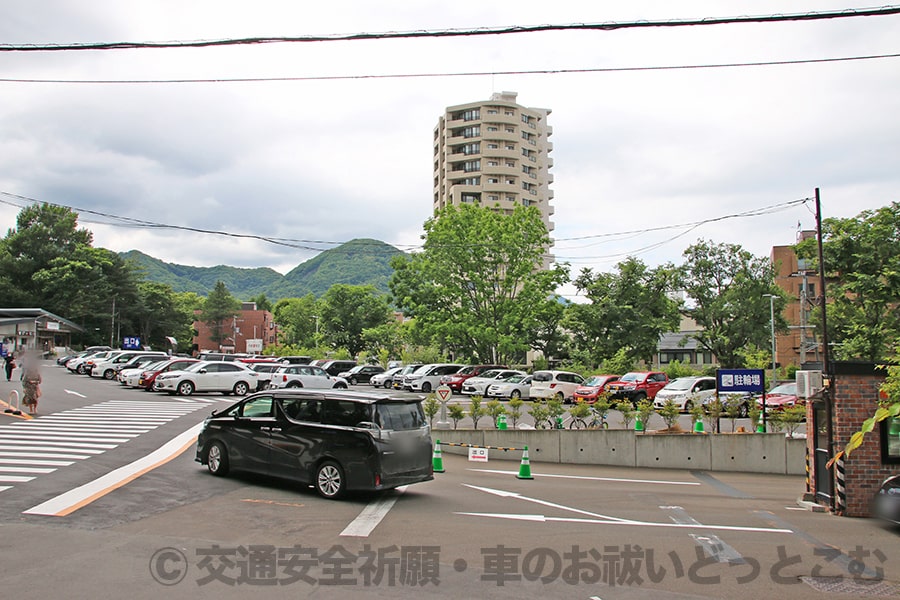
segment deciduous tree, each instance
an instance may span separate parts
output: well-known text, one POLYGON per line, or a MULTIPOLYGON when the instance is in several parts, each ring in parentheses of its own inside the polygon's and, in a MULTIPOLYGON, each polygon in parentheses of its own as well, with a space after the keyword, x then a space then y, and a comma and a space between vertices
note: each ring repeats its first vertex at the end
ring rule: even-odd
POLYGON ((739 245, 731 244, 716 244, 702 240, 684 250, 685 261, 678 271, 677 284, 690 298, 681 311, 693 320, 701 327, 694 337, 701 346, 714 354, 722 367, 729 368, 741 367, 741 351, 748 346, 764 347, 771 342, 771 309, 768 294, 777 295, 774 301, 776 331, 785 331, 787 326, 781 313, 785 302, 780 289, 774 283, 774 267, 768 259, 754 256, 739 245))
POLYGON ((554 290, 567 279, 566 269, 559 265, 543 271, 542 264, 551 242, 537 207, 518 207, 508 214, 488 207, 466 204, 459 207, 449 206, 425 223, 425 241, 423 251, 411 256, 397 256, 391 261, 395 271, 390 284, 395 304, 406 313, 416 318, 417 326, 427 331, 442 347, 452 349, 458 355, 485 362, 506 362, 521 355, 537 341, 533 338, 534 323, 540 310, 555 301, 554 290))
MULTIPOLYGON (((837 359, 861 359, 876 362, 886 359, 900 336, 900 203, 895 202, 876 210, 864 211, 854 218, 839 218, 825 219, 822 224, 823 244, 827 281, 827 318, 829 329, 829 341, 833 343, 833 356, 837 359)), ((798 255, 810 259, 814 266, 818 264, 816 239, 808 239, 797 246, 798 255)), ((816 311, 812 318, 818 321, 820 312, 816 311)))

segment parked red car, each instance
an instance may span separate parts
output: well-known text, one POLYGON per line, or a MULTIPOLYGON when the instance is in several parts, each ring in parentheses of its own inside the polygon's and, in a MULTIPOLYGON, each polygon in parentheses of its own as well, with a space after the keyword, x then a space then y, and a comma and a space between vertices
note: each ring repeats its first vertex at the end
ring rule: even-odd
POLYGON ((608 384, 619 379, 619 375, 593 375, 586 380, 583 385, 579 386, 574 393, 574 398, 575 402, 582 401, 591 404, 595 402, 599 394, 605 391, 608 384))
POLYGON ((658 392, 670 381, 665 372, 629 372, 616 381, 611 383, 607 386, 611 399, 626 399, 636 405, 642 400, 646 399, 653 400, 658 392))
MULTIPOLYGON (((779 411, 796 404, 804 405, 806 401, 797 397, 797 386, 796 382, 789 382, 778 385, 767 393, 765 402, 767 411, 779 411)), ((763 399, 760 397, 756 401, 762 409, 763 399)))
POLYGON ((469 365, 464 367, 457 372, 453 374, 442 376, 440 380, 440 384, 449 386, 454 394, 461 394, 463 383, 469 378, 480 375, 484 372, 494 369, 508 369, 503 365, 469 365))
POLYGON ((191 364, 199 362, 199 359, 189 358, 174 358, 162 364, 156 369, 143 371, 139 380, 139 386, 148 391, 154 390, 154 384, 157 376, 162 373, 178 370, 182 370, 191 364))

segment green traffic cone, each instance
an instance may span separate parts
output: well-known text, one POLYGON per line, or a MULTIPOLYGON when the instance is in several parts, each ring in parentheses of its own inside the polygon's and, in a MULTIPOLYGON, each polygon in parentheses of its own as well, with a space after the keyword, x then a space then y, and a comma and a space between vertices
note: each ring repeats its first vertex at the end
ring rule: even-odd
POLYGON ((635 431, 642 432, 644 431, 644 425, 640 419, 635 420, 635 431))
POLYGON ((757 423, 756 433, 765 433, 766 431, 766 427, 761 421, 757 423))
POLYGON ((502 414, 498 417, 497 428, 499 430, 507 430, 508 428, 507 422, 506 415, 502 414))
POLYGON ((529 447, 525 446, 523 452, 519 472, 517 476, 518 479, 526 479, 530 480, 534 478, 531 473, 530 465, 530 461, 528 452, 528 448, 529 447))
POLYGON ((445 472, 443 465, 441 448, 441 444, 440 440, 436 440, 433 455, 433 472, 437 473, 441 473, 445 472))
POLYGON ((699 420, 695 422, 694 427, 694 432, 697 433, 703 433, 704 431, 704 426, 702 421, 699 420))

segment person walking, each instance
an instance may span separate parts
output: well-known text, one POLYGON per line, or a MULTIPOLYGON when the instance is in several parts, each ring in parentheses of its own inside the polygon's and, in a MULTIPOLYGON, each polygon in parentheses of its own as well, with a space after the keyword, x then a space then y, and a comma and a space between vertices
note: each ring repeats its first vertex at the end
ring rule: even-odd
POLYGON ((41 395, 40 385, 43 381, 39 370, 40 365, 33 360, 29 360, 25 371, 23 374, 23 404, 27 407, 30 414, 36 414, 38 401, 41 395))
POLYGON ((10 380, 11 382, 12 373, 16 366, 14 360, 14 356, 12 352, 9 352, 4 358, 4 367, 8 383, 10 380))

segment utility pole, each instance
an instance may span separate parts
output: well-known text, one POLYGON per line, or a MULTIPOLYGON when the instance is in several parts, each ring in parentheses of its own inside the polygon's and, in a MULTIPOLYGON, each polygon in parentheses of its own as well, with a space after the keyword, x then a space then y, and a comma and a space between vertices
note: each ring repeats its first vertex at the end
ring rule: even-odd
POLYGON ((112 313, 111 320, 110 337, 110 341, 109 345, 112 349, 114 346, 115 322, 116 306, 116 297, 114 294, 112 301, 112 313))
MULTIPOLYGON (((815 188, 815 195, 817 240, 820 283, 820 296, 822 331, 822 352, 824 372, 827 383, 823 391, 823 400, 825 404, 826 420, 826 444, 829 459, 833 456, 834 444, 833 411, 834 383, 834 375, 830 357, 827 328, 826 312, 826 282, 824 258, 820 193, 819 188, 815 188)), ((830 507, 833 513, 835 507, 835 495, 832 491, 830 495, 830 507)), ((822 474, 816 473, 817 478, 822 474)))

